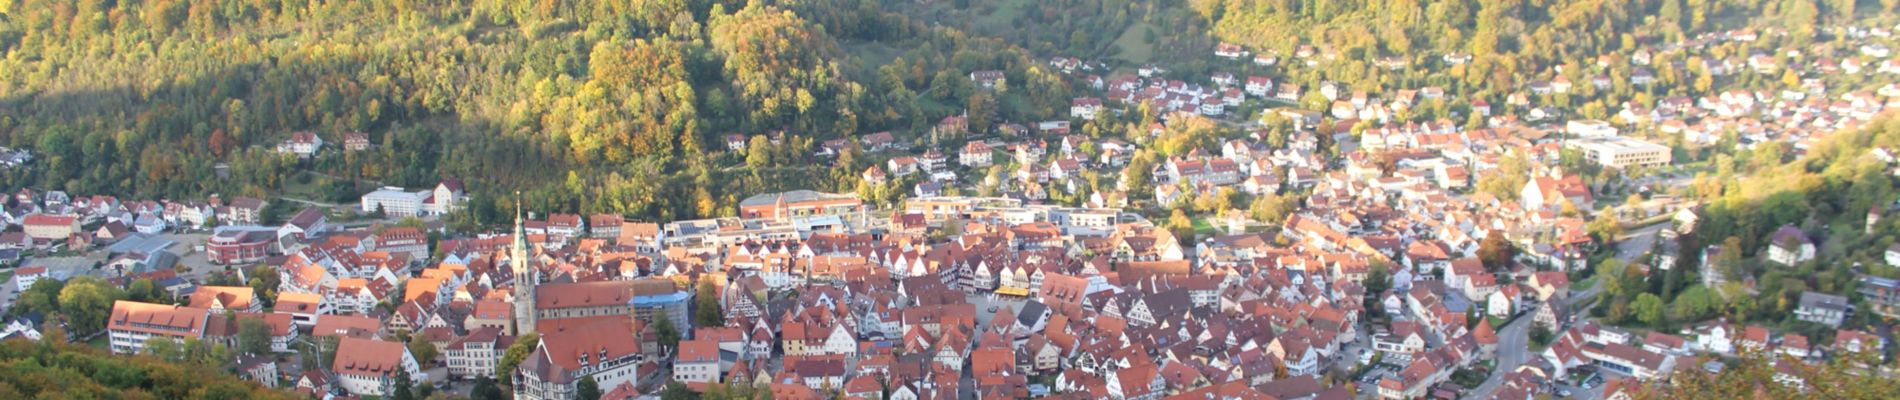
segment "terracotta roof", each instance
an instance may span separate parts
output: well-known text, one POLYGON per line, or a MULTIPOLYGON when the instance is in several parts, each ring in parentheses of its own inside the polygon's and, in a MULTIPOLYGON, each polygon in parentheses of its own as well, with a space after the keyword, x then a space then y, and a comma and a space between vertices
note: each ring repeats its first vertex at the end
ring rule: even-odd
POLYGON ((222 309, 248 309, 255 299, 254 290, 247 286, 200 286, 192 294, 190 300, 190 306, 200 308, 211 308, 214 302, 220 304, 222 309))
POLYGON ((393 373, 399 368, 407 349, 400 343, 371 339, 351 338, 347 337, 340 340, 332 367, 337 374, 363 376, 382 376, 393 373))
POLYGON ((108 329, 175 336, 202 337, 209 313, 206 309, 201 308, 145 303, 120 300, 114 303, 108 329))

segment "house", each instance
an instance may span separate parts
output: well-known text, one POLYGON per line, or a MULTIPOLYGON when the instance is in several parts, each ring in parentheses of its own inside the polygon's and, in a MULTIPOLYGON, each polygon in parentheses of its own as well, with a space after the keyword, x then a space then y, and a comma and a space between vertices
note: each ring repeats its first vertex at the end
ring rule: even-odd
POLYGON ((483 327, 472 330, 467 334, 449 343, 443 350, 449 374, 460 378, 493 377, 500 360, 506 350, 513 341, 513 336, 503 336, 504 329, 494 327, 483 327))
POLYGON ((391 387, 398 372, 407 373, 411 382, 427 382, 427 374, 422 371, 419 364, 403 343, 372 339, 345 337, 340 340, 331 368, 340 387, 352 395, 361 396, 383 396, 391 394, 391 387))
POLYGON ((964 146, 959 155, 959 164, 966 167, 973 168, 982 168, 992 165, 992 151, 990 147, 987 143, 980 141, 970 141, 964 146))
POLYGON ((982 89, 994 89, 1006 86, 1006 78, 1003 71, 997 70, 982 70, 969 73, 970 80, 982 89))
POLYGON ((865 170, 862 174, 862 179, 867 183, 873 185, 881 185, 887 183, 887 176, 883 169, 876 165, 872 165, 865 170))
POLYGON ((280 153, 286 153, 295 155, 300 158, 309 158, 314 156, 321 148, 323 144, 323 140, 313 132, 305 131, 292 133, 292 136, 276 146, 276 151, 280 153))
POLYGON ((370 145, 370 140, 367 133, 359 132, 344 133, 343 146, 346 151, 356 151, 367 150, 370 145))
POLYGON ((893 135, 890 131, 882 131, 863 136, 860 140, 862 148, 867 151, 874 152, 878 152, 895 149, 899 146, 898 145, 893 135))
POLYGON ((1772 237, 1768 251, 1768 261, 1786 266, 1791 266, 1815 259, 1815 246, 1812 240, 1802 230, 1791 225, 1784 225, 1775 231, 1772 237))
POLYGON ((327 230, 328 214, 320 208, 306 208, 293 216, 281 227, 277 230, 276 235, 278 239, 288 238, 293 241, 298 241, 315 236, 327 230))
POLYGON ((1101 98, 1094 97, 1073 98, 1070 110, 1070 117, 1085 120, 1094 120, 1096 115, 1102 110, 1103 102, 1101 98))
POLYGON ((189 307, 203 308, 216 313, 222 313, 227 310, 237 312, 261 312, 263 303, 255 300, 255 291, 249 286, 199 286, 189 297, 189 307))
POLYGON ((1269 95, 1273 87, 1273 83, 1270 77, 1262 76, 1249 76, 1244 86, 1244 93, 1251 96, 1263 98, 1269 95))
POLYGON ((720 343, 710 339, 703 338, 680 342, 678 346, 678 352, 674 362, 673 375, 673 380, 685 383, 717 383, 724 374, 721 357, 720 343))
POLYGON ((1540 176, 1528 180, 1520 193, 1520 198, 1519 202, 1525 209, 1536 210, 1559 208, 1563 202, 1567 201, 1580 210, 1592 209, 1594 204, 1590 190, 1579 175, 1571 174, 1560 177, 1540 176))
POLYGON ((1235 44, 1225 43, 1219 43, 1216 48, 1214 54, 1218 57, 1230 59, 1239 59, 1248 56, 1250 53, 1240 46, 1235 44))
POLYGON ((1852 313, 1852 307, 1845 297, 1814 292, 1804 292, 1800 298, 1795 314, 1798 320, 1816 323, 1838 329, 1848 314, 1852 313))

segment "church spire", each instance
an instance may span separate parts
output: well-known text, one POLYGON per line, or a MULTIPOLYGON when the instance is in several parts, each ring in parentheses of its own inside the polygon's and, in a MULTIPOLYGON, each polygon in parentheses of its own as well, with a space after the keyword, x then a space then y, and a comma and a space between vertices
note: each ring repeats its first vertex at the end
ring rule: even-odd
POLYGON ((537 317, 535 304, 536 300, 535 287, 538 283, 538 272, 529 266, 529 255, 523 223, 523 209, 526 205, 521 201, 520 193, 516 192, 517 213, 509 257, 515 283, 514 314, 516 326, 515 331, 518 336, 535 331, 537 317))

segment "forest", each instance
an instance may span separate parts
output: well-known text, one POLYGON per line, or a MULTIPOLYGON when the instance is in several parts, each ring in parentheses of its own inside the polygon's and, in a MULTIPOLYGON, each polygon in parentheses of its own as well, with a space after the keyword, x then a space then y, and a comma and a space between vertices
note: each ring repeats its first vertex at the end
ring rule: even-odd
POLYGON ((33 167, 6 170, 6 181, 70 193, 189 199, 215 193, 345 202, 376 185, 427 187, 444 178, 463 179, 476 193, 471 222, 492 222, 508 191, 524 190, 531 207, 552 211, 613 212, 652 219, 729 215, 736 200, 752 193, 793 188, 844 189, 856 171, 838 173, 812 164, 815 143, 885 130, 917 132, 979 97, 965 77, 970 70, 1003 69, 1019 93, 984 94, 1020 107, 995 107, 995 120, 1033 120, 1054 115, 1069 97, 1066 82, 1036 67, 1026 52, 995 39, 976 38, 884 11, 872 0, 726 1, 409 1, 325 2, 239 0, 95 2, 0 0, 0 139, 0 145, 33 149, 39 156, 33 167), (328 151, 305 161, 271 151, 276 144, 303 130, 337 144, 345 133, 366 132, 373 146, 363 151, 328 151), (739 162, 748 155, 727 154, 724 136, 773 136, 760 165, 739 162), (868 46, 889 50, 890 59, 863 60, 850 50, 868 46))
POLYGON ((257 400, 298 398, 290 393, 271 390, 251 382, 246 382, 215 367, 222 359, 208 364, 175 362, 147 356, 129 357, 112 356, 104 350, 81 345, 21 340, 0 341, 0 398, 16 399, 37 398, 45 399, 68 398, 177 399, 189 398, 198 399, 257 400))

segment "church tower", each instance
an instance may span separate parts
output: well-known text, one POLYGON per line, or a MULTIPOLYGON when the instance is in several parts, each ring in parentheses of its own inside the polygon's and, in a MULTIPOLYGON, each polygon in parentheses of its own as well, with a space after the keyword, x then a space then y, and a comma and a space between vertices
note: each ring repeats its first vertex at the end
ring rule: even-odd
POLYGON ((516 335, 523 335, 535 331, 537 319, 535 303, 536 299, 536 287, 539 279, 537 271, 529 265, 529 251, 527 245, 519 203, 518 201, 517 214, 509 256, 514 279, 514 314, 516 335))

